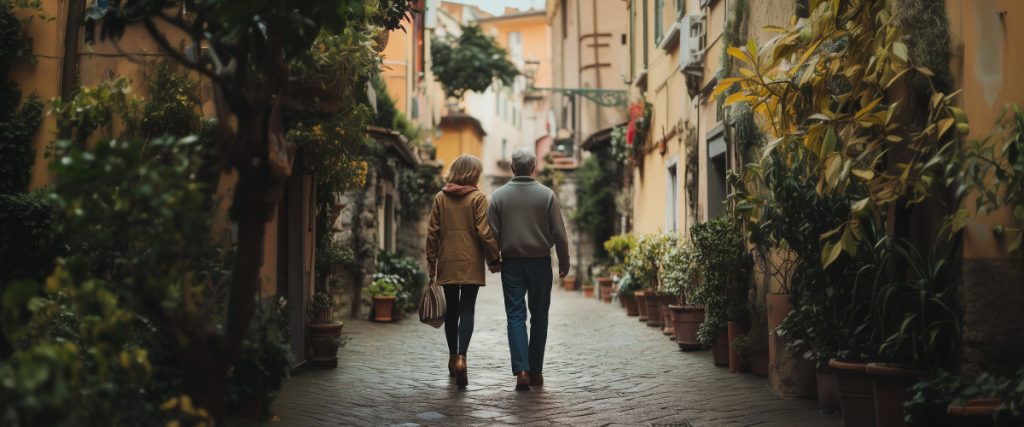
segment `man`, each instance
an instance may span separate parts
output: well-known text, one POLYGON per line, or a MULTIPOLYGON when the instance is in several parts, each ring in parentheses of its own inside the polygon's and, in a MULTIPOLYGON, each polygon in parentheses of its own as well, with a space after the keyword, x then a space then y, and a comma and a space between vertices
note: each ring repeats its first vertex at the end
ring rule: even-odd
POLYGON ((532 176, 536 166, 536 155, 521 148, 514 151, 511 159, 514 179, 494 192, 489 205, 488 218, 492 232, 497 240, 502 259, 501 274, 513 373, 516 377, 516 390, 529 390, 530 386, 543 386, 543 365, 552 285, 551 248, 556 247, 560 277, 566 277, 570 266, 567 238, 559 205, 552 190, 536 182, 532 176), (530 335, 526 332, 527 306, 530 314, 530 335))

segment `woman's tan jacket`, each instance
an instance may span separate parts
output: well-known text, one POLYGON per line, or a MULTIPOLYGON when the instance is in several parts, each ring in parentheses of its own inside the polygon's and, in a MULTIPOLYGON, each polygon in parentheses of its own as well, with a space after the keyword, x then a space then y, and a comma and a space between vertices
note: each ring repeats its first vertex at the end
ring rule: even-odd
POLYGON ((483 192, 475 189, 465 194, 438 192, 434 199, 431 212, 426 247, 429 276, 439 285, 458 284, 485 285, 485 262, 492 263, 499 260, 499 251, 494 237, 488 224, 487 215, 488 202, 483 192))

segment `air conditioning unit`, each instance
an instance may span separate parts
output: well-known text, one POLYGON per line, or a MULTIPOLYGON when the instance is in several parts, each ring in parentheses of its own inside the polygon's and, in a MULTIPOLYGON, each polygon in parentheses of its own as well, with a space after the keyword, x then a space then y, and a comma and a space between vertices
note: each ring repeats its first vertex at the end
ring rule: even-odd
POLYGON ((705 48, 705 20, 703 15, 685 15, 680 22, 680 68, 684 71, 703 68, 703 56, 705 48))

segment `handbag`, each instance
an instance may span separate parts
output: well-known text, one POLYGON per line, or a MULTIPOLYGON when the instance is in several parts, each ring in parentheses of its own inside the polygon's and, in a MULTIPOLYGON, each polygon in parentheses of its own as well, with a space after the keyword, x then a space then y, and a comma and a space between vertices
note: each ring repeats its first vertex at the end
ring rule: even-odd
POLYGON ((419 312, 420 321, 429 325, 435 328, 439 328, 445 323, 446 303, 445 297, 442 288, 432 280, 420 297, 419 312))

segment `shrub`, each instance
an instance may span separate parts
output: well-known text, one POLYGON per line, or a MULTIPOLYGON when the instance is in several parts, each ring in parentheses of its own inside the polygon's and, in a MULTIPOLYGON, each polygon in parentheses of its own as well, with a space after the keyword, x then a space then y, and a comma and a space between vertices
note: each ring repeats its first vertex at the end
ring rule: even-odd
POLYGON ((379 263, 378 268, 379 273, 385 275, 392 275, 398 277, 401 282, 401 289, 397 294, 402 298, 399 302, 399 308, 407 312, 411 311, 417 308, 421 293, 428 279, 426 273, 422 270, 417 262, 410 258, 387 252, 381 252, 378 259, 379 263))
POLYGON ((705 345, 710 345, 718 333, 724 330, 733 306, 746 307, 746 302, 749 261, 743 250, 743 238, 736 223, 731 216, 721 216, 691 227, 690 233, 694 249, 694 260, 700 279, 700 284, 693 297, 705 305, 705 319, 698 332, 698 340, 705 345))

